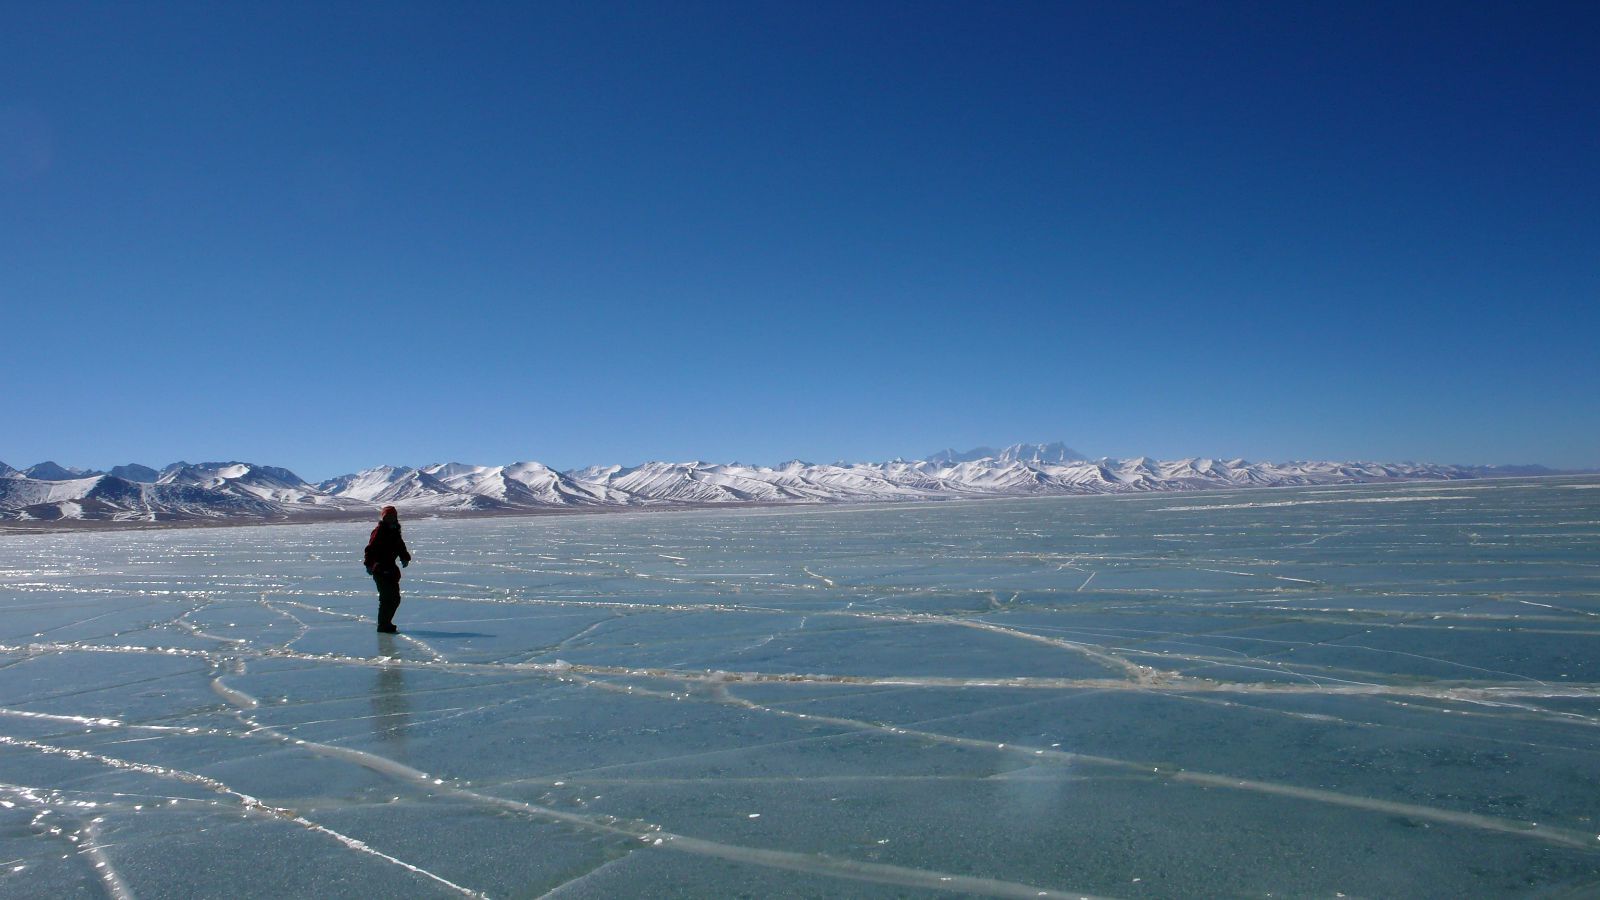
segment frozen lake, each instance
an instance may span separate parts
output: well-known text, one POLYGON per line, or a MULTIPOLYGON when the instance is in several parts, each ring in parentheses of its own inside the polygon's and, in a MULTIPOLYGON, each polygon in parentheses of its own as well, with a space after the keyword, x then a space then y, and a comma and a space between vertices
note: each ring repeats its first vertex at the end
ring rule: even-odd
POLYGON ((609 897, 1088 896, 1594 896, 1600 892, 1600 478, 1557 479, 854 507, 405 522, 412 552, 397 637, 374 633, 375 589, 359 565, 368 524, 0 536, 0 893, 9 896, 497 896, 609 897))

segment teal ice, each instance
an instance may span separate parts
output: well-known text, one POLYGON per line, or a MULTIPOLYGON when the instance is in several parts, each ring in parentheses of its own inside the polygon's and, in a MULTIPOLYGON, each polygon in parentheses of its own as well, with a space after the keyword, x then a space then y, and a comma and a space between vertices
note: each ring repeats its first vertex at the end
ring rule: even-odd
POLYGON ((399 636, 374 634, 375 594, 360 564, 367 523, 28 534, 0 537, 0 889, 6 896, 520 896, 585 897, 1246 896, 1594 896, 1600 875, 1600 478, 1573 477, 1211 493, 405 522, 416 561, 406 572, 399 636))

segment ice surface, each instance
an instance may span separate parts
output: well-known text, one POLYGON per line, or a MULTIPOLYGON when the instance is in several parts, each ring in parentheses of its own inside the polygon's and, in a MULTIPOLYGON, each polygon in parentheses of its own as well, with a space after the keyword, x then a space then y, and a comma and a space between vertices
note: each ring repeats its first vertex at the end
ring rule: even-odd
POLYGON ((375 591, 359 565, 366 524, 10 535, 0 539, 0 890, 6 896, 905 896, 1443 896, 1600 893, 1600 507, 1593 477, 1172 496, 1049 498, 912 506, 760 509, 406 522, 416 562, 405 574, 400 636, 374 634, 375 591))

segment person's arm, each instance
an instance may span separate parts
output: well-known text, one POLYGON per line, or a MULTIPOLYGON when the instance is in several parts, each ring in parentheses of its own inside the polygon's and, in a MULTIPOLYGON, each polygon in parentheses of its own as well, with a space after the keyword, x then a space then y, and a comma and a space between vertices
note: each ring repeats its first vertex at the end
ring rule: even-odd
POLYGON ((398 542, 398 548, 399 556, 401 561, 402 567, 407 567, 412 559, 411 555, 408 550, 402 537, 398 542))

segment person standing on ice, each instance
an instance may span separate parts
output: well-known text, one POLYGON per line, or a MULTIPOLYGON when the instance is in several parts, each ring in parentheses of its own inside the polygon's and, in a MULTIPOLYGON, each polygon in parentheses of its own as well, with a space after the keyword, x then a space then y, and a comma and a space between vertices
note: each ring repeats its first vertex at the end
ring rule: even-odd
POLYGON ((408 566, 412 558, 404 542, 396 508, 386 505, 382 510, 380 521, 372 531, 364 553, 364 566, 376 583, 379 593, 378 632, 395 633, 399 630, 393 623, 393 617, 401 602, 399 584, 401 577, 400 568, 408 566), (396 566, 396 556, 401 563, 396 566))

